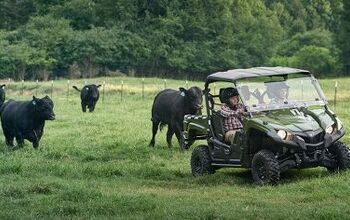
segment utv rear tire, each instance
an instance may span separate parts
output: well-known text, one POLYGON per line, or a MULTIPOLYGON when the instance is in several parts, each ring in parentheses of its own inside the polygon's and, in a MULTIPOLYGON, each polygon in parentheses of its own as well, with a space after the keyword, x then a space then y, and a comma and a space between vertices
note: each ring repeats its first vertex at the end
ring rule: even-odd
POLYGON ((267 150, 262 150, 257 153, 253 157, 251 170, 253 179, 256 184, 261 185, 275 185, 279 182, 280 176, 280 171, 279 164, 275 156, 271 151, 267 150))
POLYGON ((195 176, 201 176, 205 174, 211 174, 215 173, 215 170, 211 164, 211 160, 208 146, 204 145, 199 145, 201 146, 196 147, 192 153, 191 160, 191 166, 192 174, 195 176))
POLYGON ((337 142, 335 142, 329 149, 331 153, 335 155, 337 162, 336 167, 327 167, 328 171, 332 172, 343 171, 349 169, 350 169, 350 152, 346 144, 339 141, 337 142))

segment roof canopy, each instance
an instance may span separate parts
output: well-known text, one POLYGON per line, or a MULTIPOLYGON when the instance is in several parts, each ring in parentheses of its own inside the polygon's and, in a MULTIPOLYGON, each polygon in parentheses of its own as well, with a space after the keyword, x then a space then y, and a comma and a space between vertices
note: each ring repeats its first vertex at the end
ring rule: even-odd
POLYGON ((281 76, 295 73, 299 73, 310 74, 310 72, 306 70, 292 68, 284 67, 253 67, 255 68, 243 69, 239 69, 229 70, 225 72, 219 72, 211 74, 207 77, 207 84, 212 82, 219 81, 234 81, 240 79, 256 77, 271 76, 281 76))

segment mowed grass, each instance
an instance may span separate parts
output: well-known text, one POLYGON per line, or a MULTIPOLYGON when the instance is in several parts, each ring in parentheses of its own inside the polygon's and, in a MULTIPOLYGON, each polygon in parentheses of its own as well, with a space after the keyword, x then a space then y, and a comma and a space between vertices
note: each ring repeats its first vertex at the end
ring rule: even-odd
MULTIPOLYGON (((100 219, 108 218, 131 219, 212 219, 220 218, 233 219, 347 219, 350 214, 350 172, 330 174, 323 168, 317 168, 301 170, 290 170, 282 175, 281 185, 273 187, 269 186, 259 187, 252 183, 250 171, 246 169, 222 169, 213 175, 194 178, 190 170, 190 158, 192 150, 197 143, 187 152, 181 154, 174 137, 174 148, 169 149, 166 144, 164 131, 157 135, 155 148, 147 147, 151 137, 151 107, 154 95, 164 87, 164 79, 146 78, 144 82, 144 100, 142 96, 142 78, 107 78, 87 79, 88 83, 99 83, 106 82, 104 101, 102 103, 102 95, 94 113, 81 113, 79 93, 71 89, 67 98, 67 80, 54 81, 53 99, 55 104, 56 121, 47 121, 44 134, 38 150, 34 150, 28 141, 23 149, 12 151, 5 146, 3 135, 0 139, 0 219, 29 219, 34 218, 51 219, 55 218, 100 219), (121 100, 121 81, 123 81, 123 100, 121 100)), ((346 126, 350 124, 350 78, 320 80, 321 84, 332 106, 334 94, 334 83, 338 81, 338 99, 336 112, 346 126)), ((21 91, 22 83, 7 82, 7 98, 28 100, 37 92, 39 97, 51 94, 51 82, 40 82, 37 91, 35 82, 25 82, 23 97, 21 91)), ((171 88, 186 87, 185 81, 167 80, 166 86, 171 88)), ((85 80, 70 81, 70 85, 82 86, 85 80)), ((202 87, 204 82, 188 82, 188 86, 196 85, 202 87)), ((350 137, 348 133, 342 140, 350 144, 350 137)))

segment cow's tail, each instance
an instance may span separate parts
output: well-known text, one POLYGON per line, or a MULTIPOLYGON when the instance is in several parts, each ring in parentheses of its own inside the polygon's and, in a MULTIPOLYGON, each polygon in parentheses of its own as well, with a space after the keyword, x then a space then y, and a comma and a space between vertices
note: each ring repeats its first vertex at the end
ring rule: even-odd
POLYGON ((77 86, 72 86, 74 89, 80 92, 81 90, 76 87, 77 86))
POLYGON ((164 130, 162 129, 168 124, 166 124, 162 122, 161 122, 159 126, 160 131, 164 130))

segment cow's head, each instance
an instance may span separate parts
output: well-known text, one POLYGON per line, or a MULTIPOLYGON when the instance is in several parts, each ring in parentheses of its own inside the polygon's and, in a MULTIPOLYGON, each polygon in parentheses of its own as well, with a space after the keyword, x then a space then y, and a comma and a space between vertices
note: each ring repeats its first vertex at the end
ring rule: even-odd
POLYGON ((6 85, 4 84, 2 85, 0 85, 0 102, 4 102, 5 100, 5 90, 4 89, 6 85))
POLYGON ((55 119, 55 115, 53 111, 54 105, 53 101, 47 96, 46 96, 43 98, 36 98, 34 95, 31 103, 35 108, 35 112, 39 115, 39 117, 45 120, 53 120, 55 119))
POLYGON ((88 97, 90 97, 94 99, 97 99, 99 97, 99 93, 98 88, 102 85, 98 85, 93 84, 89 85, 84 86, 83 91, 84 89, 88 97))
POLYGON ((200 113, 202 108, 203 94, 201 89, 197 87, 192 87, 187 90, 185 88, 181 87, 179 89, 181 93, 180 93, 185 99, 185 107, 196 113, 200 113))

